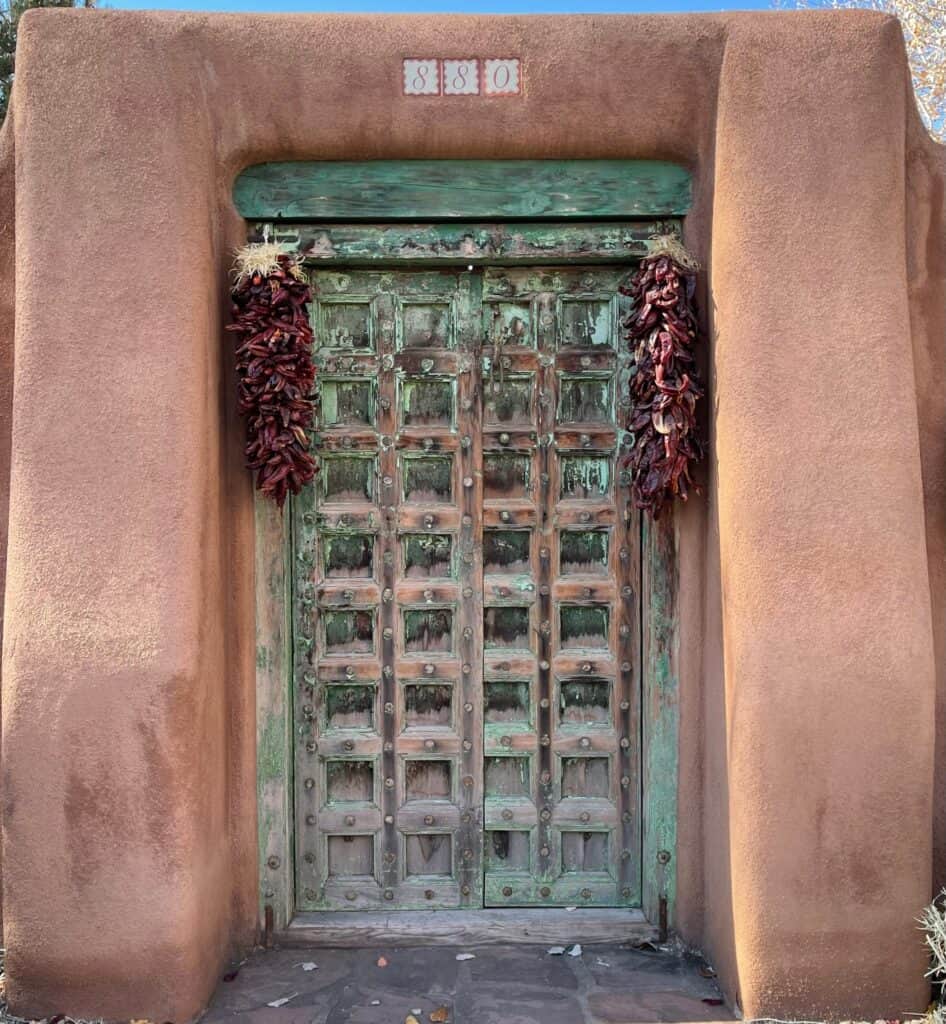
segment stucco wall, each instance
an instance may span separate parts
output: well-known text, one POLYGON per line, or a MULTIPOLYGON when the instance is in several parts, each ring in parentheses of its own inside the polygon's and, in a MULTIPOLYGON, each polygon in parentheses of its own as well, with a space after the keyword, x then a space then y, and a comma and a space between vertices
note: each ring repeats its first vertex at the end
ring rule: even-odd
POLYGON ((946 399, 946 353, 943 348, 946 337, 946 263, 943 242, 946 232, 941 151, 933 151, 924 130, 912 121, 907 136, 908 167, 907 192, 907 268, 920 443, 925 505, 927 553, 931 590, 936 667, 936 746, 934 760, 934 842, 933 885, 938 894, 946 885, 946 399))
MULTIPOLYGON (((934 743, 934 650, 943 656, 943 347, 942 156, 917 127, 897 23, 866 13, 733 14, 724 16, 519 18, 285 17, 35 11, 23 21, 11 125, 15 150, 15 367, 2 707, 4 922, 9 997, 16 1012, 183 1020, 203 1006, 227 952, 252 941, 256 924, 252 502, 233 411, 230 345, 222 331, 228 253, 244 232, 229 195, 240 168, 267 159, 663 157, 687 163, 696 181, 686 237, 706 266, 710 450, 707 497, 678 517, 681 570, 681 764, 678 928, 717 962, 726 991, 749 1015, 890 1017, 925 1007, 924 957, 914 918, 931 893, 934 743), (413 100, 399 94, 401 56, 516 52, 525 61, 526 95, 515 102, 413 100)), ((0 214, 9 207, 13 147, 0 139, 0 214)), ((0 300, 0 352, 9 367, 9 287, 0 300)), ((13 264, 6 245, 0 288, 13 264)))
MULTIPOLYGON (((15 244, 14 231, 15 171, 13 156, 13 117, 6 118, 0 131, 0 594, 3 590, 8 538, 12 417, 12 403, 14 368, 15 244)), ((3 608, 0 606, 0 642, 3 634, 3 608)), ((0 878, 2 878, 2 846, 0 846, 0 878)), ((2 926, 2 899, 0 899, 0 926, 2 926)), ((2 708, 2 686, 0 686, 0 708, 2 708)))

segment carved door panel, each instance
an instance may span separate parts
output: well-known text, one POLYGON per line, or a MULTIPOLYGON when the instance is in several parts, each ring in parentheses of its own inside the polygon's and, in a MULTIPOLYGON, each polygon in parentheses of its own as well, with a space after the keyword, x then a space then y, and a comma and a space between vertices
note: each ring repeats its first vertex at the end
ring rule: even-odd
POLYGON ((628 357, 617 352, 624 301, 617 291, 629 268, 586 268, 441 270, 314 270, 311 275, 320 401, 320 474, 292 506, 296 844, 296 905, 301 911, 534 905, 619 906, 640 903, 639 525, 615 477, 620 443, 615 404, 627 391, 628 357))
POLYGON ((321 469, 314 485, 294 503, 296 614, 296 901, 299 909, 440 908, 481 905, 481 681, 479 533, 479 408, 474 386, 473 351, 479 337, 478 275, 445 271, 317 271, 312 274, 316 342, 319 364, 321 469))
POLYGON ((540 905, 615 906, 640 903, 639 596, 639 519, 618 487, 616 457, 624 437, 616 432, 615 397, 627 395, 628 357, 618 354, 619 323, 626 301, 617 291, 627 268, 486 269, 483 288, 483 449, 485 902, 491 906, 540 905))

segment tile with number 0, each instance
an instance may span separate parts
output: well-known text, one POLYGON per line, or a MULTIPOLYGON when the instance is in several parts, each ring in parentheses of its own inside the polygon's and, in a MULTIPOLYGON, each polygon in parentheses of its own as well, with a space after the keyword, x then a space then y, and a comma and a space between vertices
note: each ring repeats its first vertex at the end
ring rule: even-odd
POLYGON ((519 95, 521 91, 521 84, 520 61, 516 58, 511 59, 486 59, 484 63, 484 94, 490 96, 510 96, 519 95))

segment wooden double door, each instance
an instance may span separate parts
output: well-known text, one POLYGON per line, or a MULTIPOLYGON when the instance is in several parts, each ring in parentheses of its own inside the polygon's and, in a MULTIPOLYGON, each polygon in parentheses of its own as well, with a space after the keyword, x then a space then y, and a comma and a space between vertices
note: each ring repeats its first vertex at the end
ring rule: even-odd
POLYGON ((630 360, 619 340, 626 301, 618 290, 633 268, 626 265, 314 271, 311 276, 318 363, 320 473, 292 510, 296 903, 299 910, 639 905, 641 894, 640 692, 640 530, 621 480, 622 412, 630 360))

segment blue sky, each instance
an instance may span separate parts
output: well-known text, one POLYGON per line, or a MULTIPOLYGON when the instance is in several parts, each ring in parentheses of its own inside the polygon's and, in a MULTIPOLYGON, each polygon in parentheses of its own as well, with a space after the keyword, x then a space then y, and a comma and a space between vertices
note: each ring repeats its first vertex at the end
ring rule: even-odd
POLYGON ((106 0, 103 6, 122 9, 147 8, 206 11, 271 12, 401 12, 432 13, 436 12, 508 14, 557 13, 632 13, 698 11, 716 11, 724 9, 764 9, 773 6, 770 0, 650 0, 106 0))

